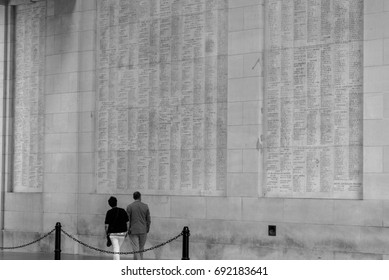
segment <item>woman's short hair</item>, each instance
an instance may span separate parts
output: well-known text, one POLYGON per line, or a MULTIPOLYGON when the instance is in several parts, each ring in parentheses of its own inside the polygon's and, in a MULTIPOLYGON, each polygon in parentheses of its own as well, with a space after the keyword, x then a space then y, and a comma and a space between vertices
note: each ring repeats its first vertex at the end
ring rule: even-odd
POLYGON ((117 205, 117 199, 115 197, 111 196, 108 201, 109 206, 114 207, 118 206, 117 205))

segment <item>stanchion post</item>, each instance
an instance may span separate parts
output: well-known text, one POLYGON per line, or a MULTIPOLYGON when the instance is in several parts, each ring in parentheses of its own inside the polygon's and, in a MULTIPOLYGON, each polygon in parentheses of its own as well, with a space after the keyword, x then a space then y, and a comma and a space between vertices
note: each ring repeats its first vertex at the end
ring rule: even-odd
POLYGON ((182 260, 189 260, 189 240, 190 232, 188 227, 186 225, 183 229, 183 241, 182 256, 182 260))
POLYGON ((55 228, 55 251, 54 249, 55 255, 55 260, 60 260, 61 258, 61 223, 57 222, 55 228))

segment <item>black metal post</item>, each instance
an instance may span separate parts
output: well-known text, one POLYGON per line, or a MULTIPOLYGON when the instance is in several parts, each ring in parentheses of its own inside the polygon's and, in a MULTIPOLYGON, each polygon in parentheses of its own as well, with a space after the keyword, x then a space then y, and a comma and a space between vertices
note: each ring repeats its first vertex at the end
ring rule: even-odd
POLYGON ((186 225, 183 229, 183 241, 182 256, 182 260, 189 260, 189 240, 190 232, 188 227, 186 225))
POLYGON ((55 228, 55 251, 54 249, 55 255, 55 260, 60 260, 61 258, 61 223, 57 222, 55 228))

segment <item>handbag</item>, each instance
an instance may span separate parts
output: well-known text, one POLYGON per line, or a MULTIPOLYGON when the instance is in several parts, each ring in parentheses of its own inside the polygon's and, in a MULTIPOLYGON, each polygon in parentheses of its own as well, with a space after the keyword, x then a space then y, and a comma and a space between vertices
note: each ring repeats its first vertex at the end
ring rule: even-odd
POLYGON ((111 239, 110 238, 108 233, 106 237, 108 238, 107 239, 106 246, 109 247, 112 245, 111 239))

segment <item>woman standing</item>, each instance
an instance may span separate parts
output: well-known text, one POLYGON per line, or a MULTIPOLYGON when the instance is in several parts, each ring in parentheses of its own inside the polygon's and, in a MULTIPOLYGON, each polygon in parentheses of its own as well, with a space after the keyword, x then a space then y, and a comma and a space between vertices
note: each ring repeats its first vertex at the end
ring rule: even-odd
MULTIPOLYGON (((109 237, 112 243, 113 248, 113 252, 120 253, 120 248, 127 234, 129 222, 129 219, 127 213, 124 209, 117 207, 117 200, 115 197, 111 196, 108 201, 108 203, 111 209, 107 211, 105 219, 105 232, 109 237)), ((113 254, 113 260, 120 260, 120 254, 113 254)))

